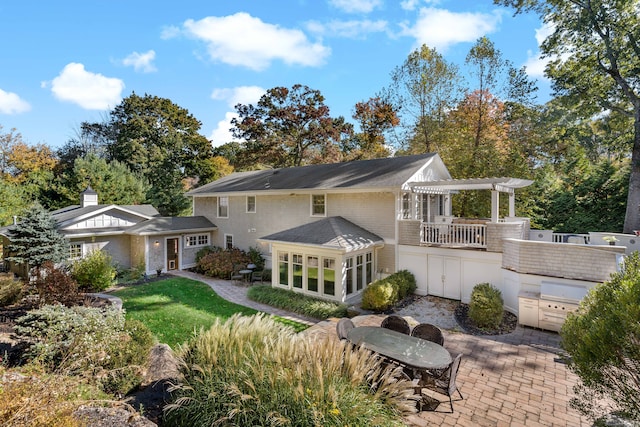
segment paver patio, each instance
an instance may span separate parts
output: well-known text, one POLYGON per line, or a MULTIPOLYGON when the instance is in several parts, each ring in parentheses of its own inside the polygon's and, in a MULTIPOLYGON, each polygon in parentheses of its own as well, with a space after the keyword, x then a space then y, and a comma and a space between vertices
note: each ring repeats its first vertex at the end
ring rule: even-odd
MULTIPOLYGON (((591 426, 591 422, 569 406, 573 386, 579 379, 566 368, 561 358, 560 337, 555 333, 518 326, 513 333, 495 336, 475 336, 464 333, 445 331, 445 346, 452 354, 463 353, 457 383, 465 399, 454 402, 454 413, 450 413, 448 402, 442 404, 433 412, 424 411, 409 417, 407 423, 413 426, 591 426)), ((309 319, 301 319, 295 315, 247 300, 245 288, 229 285, 227 281, 213 280, 187 272, 180 272, 181 275, 208 283, 220 296, 231 301, 282 316, 309 323, 309 319)), ((337 338, 336 329, 337 318, 313 324, 304 334, 323 334, 337 338)), ((353 318, 355 325, 379 325, 385 315, 364 315, 353 318)))

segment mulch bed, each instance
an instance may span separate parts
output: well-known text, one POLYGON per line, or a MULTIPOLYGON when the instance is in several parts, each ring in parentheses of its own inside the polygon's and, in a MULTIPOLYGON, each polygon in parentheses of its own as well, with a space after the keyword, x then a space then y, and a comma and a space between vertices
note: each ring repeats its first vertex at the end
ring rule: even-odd
POLYGON ((468 304, 460 303, 455 310, 454 315, 457 322, 465 332, 471 335, 499 335, 513 332, 516 328, 518 319, 516 315, 508 311, 504 311, 503 319, 501 323, 497 328, 493 329, 480 328, 475 325, 468 315, 469 308, 468 304))

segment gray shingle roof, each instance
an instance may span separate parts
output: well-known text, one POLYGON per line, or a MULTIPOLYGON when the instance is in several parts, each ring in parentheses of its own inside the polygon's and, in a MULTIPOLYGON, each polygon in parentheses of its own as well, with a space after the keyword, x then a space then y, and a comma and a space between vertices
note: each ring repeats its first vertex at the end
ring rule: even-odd
POLYGON ((379 236, 339 216, 327 218, 262 237, 260 240, 302 244, 329 247, 335 249, 352 250, 365 248, 377 244, 384 243, 384 240, 379 236))
POLYGON ((404 183, 435 154, 431 153, 419 155, 406 156, 329 164, 314 165, 299 167, 234 173, 220 179, 188 192, 190 196, 204 195, 212 193, 251 192, 270 190, 359 188, 378 188, 399 187, 404 183))
POLYGON ((140 235, 162 234, 169 232, 187 232, 210 231, 218 228, 213 223, 204 216, 191 216, 187 217, 155 217, 137 224, 129 228, 126 232, 127 234, 140 235))
POLYGON ((146 217, 151 217, 159 215, 158 211, 151 205, 104 205, 94 205, 83 207, 79 205, 73 205, 51 212, 51 215, 58 224, 66 221, 102 210, 109 207, 113 207, 115 209, 124 209, 139 215, 146 217))

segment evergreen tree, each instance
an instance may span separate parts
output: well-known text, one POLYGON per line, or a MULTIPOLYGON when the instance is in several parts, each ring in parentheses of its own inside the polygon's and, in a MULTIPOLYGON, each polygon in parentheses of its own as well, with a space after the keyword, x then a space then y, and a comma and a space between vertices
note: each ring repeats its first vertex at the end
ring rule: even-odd
POLYGON ((25 213, 21 221, 10 228, 11 238, 11 244, 6 248, 11 255, 6 259, 19 265, 23 265, 29 268, 42 266, 47 260, 56 263, 68 259, 68 243, 62 234, 57 231, 55 221, 51 215, 38 203, 34 203, 25 213))

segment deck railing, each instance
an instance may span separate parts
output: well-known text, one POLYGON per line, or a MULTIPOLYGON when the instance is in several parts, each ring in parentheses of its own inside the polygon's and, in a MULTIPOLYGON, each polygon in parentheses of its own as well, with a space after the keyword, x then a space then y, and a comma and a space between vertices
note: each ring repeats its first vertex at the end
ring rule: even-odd
POLYGON ((458 247, 463 247, 486 248, 486 224, 463 224, 453 223, 449 224, 431 223, 421 223, 421 243, 445 246, 458 247))

